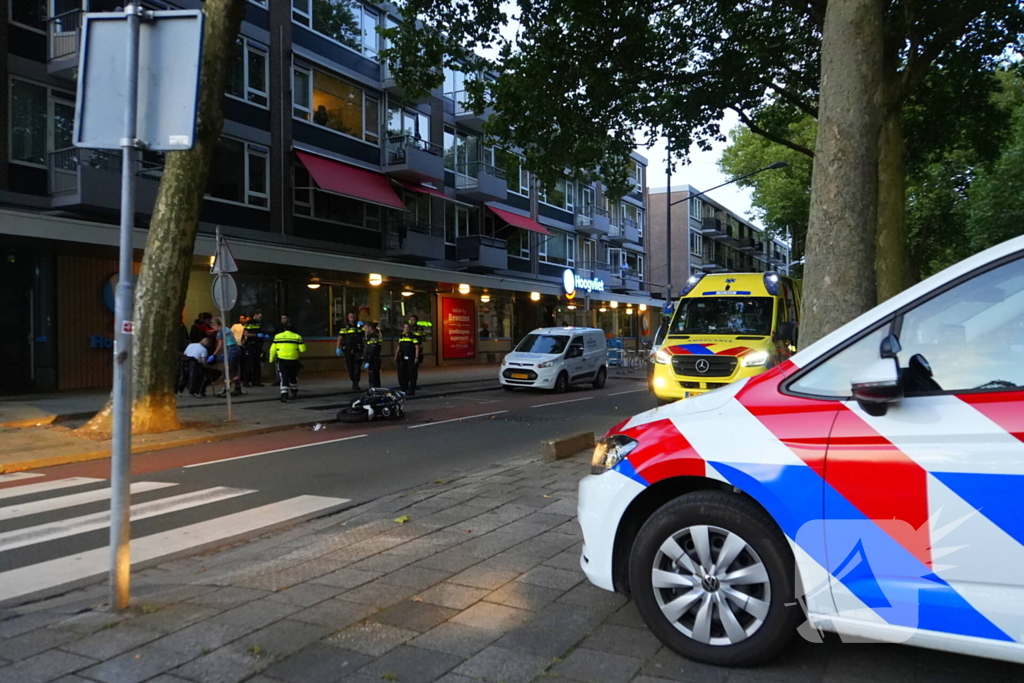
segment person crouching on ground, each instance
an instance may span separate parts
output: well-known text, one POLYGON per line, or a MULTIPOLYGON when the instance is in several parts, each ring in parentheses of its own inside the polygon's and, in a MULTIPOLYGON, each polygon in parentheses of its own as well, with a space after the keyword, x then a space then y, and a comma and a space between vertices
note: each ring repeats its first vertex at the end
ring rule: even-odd
POLYGON ((276 335, 270 348, 269 361, 273 364, 276 360, 280 384, 280 401, 285 402, 289 399, 289 391, 292 399, 297 397, 298 389, 297 384, 300 354, 306 351, 303 338, 295 332, 294 326, 286 325, 284 330, 276 335))

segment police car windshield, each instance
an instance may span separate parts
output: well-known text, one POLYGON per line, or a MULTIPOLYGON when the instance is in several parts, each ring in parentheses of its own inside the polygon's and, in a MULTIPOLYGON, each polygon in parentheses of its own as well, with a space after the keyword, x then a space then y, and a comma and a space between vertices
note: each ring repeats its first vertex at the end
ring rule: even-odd
POLYGON ((766 336, 771 333, 773 313, 773 299, 769 297, 745 297, 730 296, 710 297, 686 298, 680 302, 672 322, 671 334, 682 334, 693 335, 706 334, 749 335, 766 336))
POLYGON ((569 340, 569 336, 557 335, 549 335, 529 334, 520 343, 516 349, 517 352, 544 354, 559 354, 563 352, 569 340))

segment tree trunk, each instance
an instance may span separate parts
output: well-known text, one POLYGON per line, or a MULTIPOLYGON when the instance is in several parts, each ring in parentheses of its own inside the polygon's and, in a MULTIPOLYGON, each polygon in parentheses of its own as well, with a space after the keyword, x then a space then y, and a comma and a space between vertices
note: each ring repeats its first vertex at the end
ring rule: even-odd
POLYGON ((878 204, 876 242, 876 255, 877 301, 881 302, 897 294, 909 285, 906 202, 906 190, 904 152, 904 142, 900 109, 892 110, 887 108, 880 129, 878 147, 878 204))
POLYGON ((805 291, 799 344, 804 348, 873 306, 876 300, 874 271, 878 167, 878 141, 881 112, 882 49, 883 45, 882 0, 831 0, 827 6, 822 45, 819 120, 812 177, 810 214, 806 244, 805 291))
MULTIPOLYGON (((133 433, 156 433, 180 428, 174 388, 179 355, 177 342, 202 204, 214 150, 223 125, 223 97, 235 56, 235 43, 244 13, 245 0, 207 0, 204 7, 205 21, 196 142, 192 150, 168 153, 150 224, 148 237, 136 291, 135 312, 136 330, 134 344, 133 433)), ((107 406, 80 429, 89 432, 110 433, 112 405, 107 406)))

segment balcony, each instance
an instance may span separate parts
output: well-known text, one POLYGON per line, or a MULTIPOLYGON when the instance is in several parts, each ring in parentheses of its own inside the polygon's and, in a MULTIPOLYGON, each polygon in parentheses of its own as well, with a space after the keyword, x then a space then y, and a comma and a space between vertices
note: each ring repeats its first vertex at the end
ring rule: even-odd
POLYGON ((609 230, 608 237, 608 241, 618 244, 632 243, 636 244, 640 244, 639 228, 637 222, 631 219, 621 219, 620 225, 612 225, 609 230))
POLYGON ((612 289, 620 293, 629 292, 641 291, 641 281, 642 275, 638 271, 628 268, 621 268, 613 280, 612 289))
POLYGON ((415 183, 444 181, 444 166, 443 147, 409 135, 399 135, 386 138, 384 170, 391 176, 415 183))
POLYGON ((588 206, 581 209, 580 213, 576 215, 576 219, 575 223, 577 232, 588 235, 595 236, 604 236, 608 235, 609 229, 609 220, 608 211, 595 206, 588 206))
POLYGON ((441 261, 445 259, 444 229, 440 227, 406 220, 385 225, 383 235, 383 249, 386 259, 418 264, 422 264, 428 261, 441 261))
POLYGON ((737 236, 737 229, 735 226, 722 222, 719 231, 709 236, 713 239, 722 244, 732 247, 737 247, 739 243, 737 236))
POLYGON ((763 251, 763 244, 755 241, 752 237, 744 237, 739 239, 738 244, 736 247, 739 251, 753 255, 763 251))
POLYGON ((468 93, 464 91, 458 91, 443 94, 446 99, 445 106, 446 112, 454 115, 456 123, 476 132, 483 132, 483 127, 493 109, 489 106, 481 113, 477 113, 470 107, 468 93))
POLYGON ((483 162, 464 162, 456 165, 456 177, 455 182, 456 194, 459 198, 483 202, 494 201, 500 201, 504 202, 507 198, 507 185, 505 171, 494 166, 483 162))
POLYGON ((770 264, 778 266, 784 266, 788 263, 782 252, 777 250, 772 250, 767 254, 767 259, 770 264))
POLYGON ((508 266, 507 241, 480 234, 456 238, 456 259, 469 270, 480 272, 492 272, 496 270, 505 270, 508 266))
POLYGON ((714 238, 720 236, 724 235, 725 224, 720 219, 713 217, 705 216, 702 220, 700 231, 702 235, 714 238))
MULTIPOLYGON (((120 210, 122 153, 74 148, 67 148, 49 154, 49 188, 53 208, 84 206, 105 209, 120 210)), ((160 179, 163 172, 163 164, 154 155, 153 159, 142 159, 137 162, 136 209, 139 213, 150 213, 155 202, 160 179)))
POLYGON ((52 76, 71 80, 75 80, 79 62, 79 50, 83 12, 80 8, 54 16, 48 20, 48 43, 47 66, 48 73, 52 76))

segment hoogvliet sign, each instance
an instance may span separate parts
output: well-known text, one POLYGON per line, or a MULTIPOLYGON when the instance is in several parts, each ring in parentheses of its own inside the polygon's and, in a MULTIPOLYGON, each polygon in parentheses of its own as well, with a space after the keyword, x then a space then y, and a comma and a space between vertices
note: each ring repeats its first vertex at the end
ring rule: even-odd
POLYGON ((442 351, 444 360, 475 358, 476 354, 476 319, 475 300, 450 297, 442 297, 442 351))

